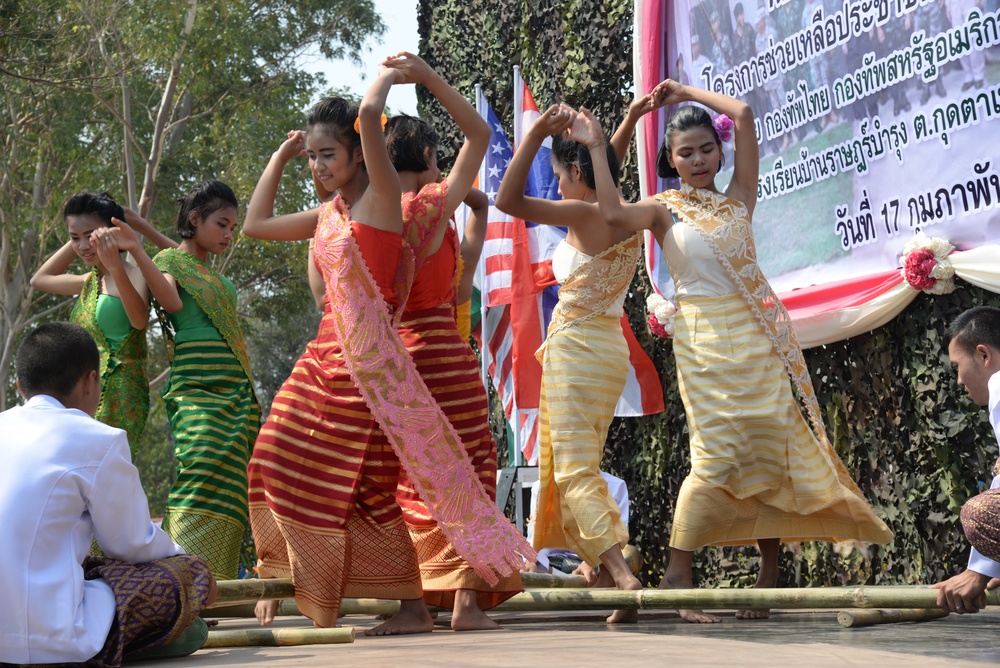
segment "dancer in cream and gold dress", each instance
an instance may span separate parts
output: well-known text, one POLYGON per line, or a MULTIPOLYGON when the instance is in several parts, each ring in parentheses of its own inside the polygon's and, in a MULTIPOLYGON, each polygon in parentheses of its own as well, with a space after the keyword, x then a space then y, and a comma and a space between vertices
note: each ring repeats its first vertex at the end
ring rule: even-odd
MULTIPOLYGON (((776 587, 779 541, 811 540, 889 542, 893 535, 867 502, 828 442, 815 394, 790 318, 758 267, 751 229, 759 166, 752 109, 738 100, 667 80, 657 86, 665 104, 699 103, 720 114, 715 123, 702 106, 684 106, 671 118, 657 162, 659 176, 680 178, 683 186, 630 205, 621 203, 611 174, 600 165, 595 168, 600 209, 611 225, 630 231, 651 230, 661 244, 676 286, 679 308, 676 318, 674 342, 680 389, 688 418, 692 467, 679 492, 671 535, 671 558, 661 588, 690 588, 693 551, 707 545, 759 544, 762 564, 756 587, 776 587), (736 128, 734 175, 724 194, 715 187, 715 177, 722 164, 721 137, 736 128)), ((576 136, 597 156, 603 151, 601 126, 591 113, 581 110, 589 122, 576 136)), ((694 622, 713 622, 719 618, 696 611, 681 611, 681 617, 694 622)), ((767 617, 768 611, 739 611, 738 618, 767 617)))
MULTIPOLYGON (((578 115, 567 106, 552 106, 531 126, 509 166, 498 193, 496 206, 511 215, 543 224, 566 226, 568 234, 553 253, 553 271, 561 286, 545 342, 537 354, 543 367, 539 409, 539 464, 540 486, 534 524, 533 548, 570 548, 594 568, 601 566, 598 585, 640 590, 641 584, 627 567, 622 551, 628 541, 628 531, 599 467, 616 404, 627 382, 629 351, 620 325, 624 298, 640 256, 640 235, 619 231, 606 225, 596 201, 593 162, 600 162, 605 172, 617 174, 618 160, 612 147, 601 135, 601 149, 591 157, 581 146, 561 136, 578 115), (558 177, 561 202, 524 196, 525 182, 536 152, 551 134, 553 169, 558 177)), ((634 611, 615 611, 608 622, 633 622, 638 617, 634 611)), ((623 137, 626 145, 632 134, 623 137)))

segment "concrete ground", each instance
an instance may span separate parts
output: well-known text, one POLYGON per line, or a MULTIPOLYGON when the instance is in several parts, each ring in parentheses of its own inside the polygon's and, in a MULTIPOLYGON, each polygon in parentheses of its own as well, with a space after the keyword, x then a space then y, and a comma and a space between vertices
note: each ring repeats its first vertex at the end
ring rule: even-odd
MULTIPOLYGON (((641 666, 766 666, 776 668, 812 668, 856 666, 923 668, 970 666, 1000 663, 1000 643, 994 642, 1000 625, 1000 608, 973 614, 920 623, 895 624, 846 630, 837 624, 836 611, 776 612, 770 620, 740 621, 725 612, 722 624, 690 625, 670 613, 641 612, 639 624, 610 627, 596 613, 497 613, 492 616, 504 626, 499 632, 453 633, 448 626, 448 614, 441 615, 434 633, 414 636, 367 638, 361 632, 379 623, 373 617, 353 616, 342 619, 340 624, 357 628, 357 638, 353 644, 206 649, 182 659, 142 663, 145 668, 192 668, 212 666, 363 666, 367 668, 405 666, 500 666, 516 667, 603 666, 630 668, 641 666)), ((282 617, 275 621, 276 628, 311 628, 309 620, 299 617, 282 617)), ((224 619, 215 629, 258 628, 254 619, 224 619)))

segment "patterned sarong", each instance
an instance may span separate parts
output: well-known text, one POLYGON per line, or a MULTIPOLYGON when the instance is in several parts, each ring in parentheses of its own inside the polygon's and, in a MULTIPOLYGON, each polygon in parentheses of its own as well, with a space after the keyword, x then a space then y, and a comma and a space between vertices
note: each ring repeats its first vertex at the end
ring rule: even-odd
POLYGON ((416 555, 395 496, 401 464, 347 371, 328 305, 316 337, 307 347, 273 401, 271 411, 255 445, 249 469, 250 485, 250 518, 257 550, 259 577, 291 577, 295 583, 297 604, 301 612, 323 627, 335 626, 342 596, 414 600, 422 595, 416 555))
MULTIPOLYGON (((438 251, 429 256, 429 244, 442 221, 447 195, 447 184, 430 184, 417 193, 407 192, 403 196, 404 235, 413 254, 417 272, 398 331, 423 382, 463 445, 469 462, 488 499, 495 504, 497 463, 496 448, 488 423, 488 400, 479 372, 479 365, 456 321, 455 297, 463 268, 459 241, 454 227, 448 227, 438 251)), ((449 540, 404 468, 401 474, 397 496, 418 555, 425 602, 431 605, 453 608, 455 591, 462 589, 476 591, 478 608, 487 611, 523 589, 519 571, 514 569, 492 584, 477 573, 449 540)), ((447 459, 441 458, 442 467, 449 466, 447 459)))
POLYGON ((189 341, 176 345, 170 378, 162 393, 175 444, 178 472, 168 497, 162 528, 188 552, 202 556, 219 579, 236 579, 247 514, 247 485, 246 468, 260 420, 260 410, 251 387, 238 361, 224 341, 189 341))
POLYGON ((828 441, 813 386, 788 313, 764 277, 757 262, 749 217, 745 205, 724 195, 684 185, 680 189, 655 196, 679 218, 702 235, 740 291, 727 297, 685 299, 676 317, 675 352, 691 437, 692 471, 680 488, 670 546, 691 551, 707 544, 745 544, 759 538, 853 540, 888 543, 893 535, 867 502, 828 441), (799 410, 799 401, 809 421, 804 420, 799 410))
POLYGON ((70 314, 70 321, 82 326, 95 339, 100 353, 101 397, 95 418, 103 423, 126 430, 133 459, 149 413, 149 385, 147 377, 147 347, 146 330, 132 329, 117 350, 113 351, 97 320, 97 303, 100 291, 98 273, 96 268, 87 278, 82 291, 70 314))
POLYGON ((183 289, 191 295, 223 336, 225 341, 184 341, 174 346, 170 378, 162 392, 173 435, 179 473, 169 495, 162 528, 188 552, 202 556, 219 579, 234 579, 238 573, 239 558, 248 511, 246 467, 260 424, 260 408, 255 395, 242 335, 236 313, 236 297, 216 272, 190 254, 170 248, 157 255, 154 261, 161 270, 172 275, 183 289))
MULTIPOLYGON (((969 499, 962 507, 960 517, 964 532, 974 548, 983 555, 994 561, 1000 561, 1000 489, 995 487, 969 499)), ((994 465, 993 477, 1000 475, 1000 458, 994 465)))
POLYGON ((600 555, 616 544, 624 548, 628 541, 628 531, 599 468, 614 409, 627 381, 629 353, 618 316, 605 313, 630 284, 639 257, 641 240, 637 235, 614 246, 579 267, 563 283, 545 342, 536 354, 543 365, 539 415, 539 467, 540 485, 534 522, 533 547, 571 549, 592 566, 600 565, 600 555))
MULTIPOLYGON (((116 615, 104 646, 99 653, 85 663, 57 664, 44 664, 53 668, 57 666, 84 666, 98 668, 116 668, 122 664, 123 656, 156 647, 160 647, 176 641, 207 604, 211 580, 208 568, 199 557, 192 555, 180 555, 164 559, 136 565, 103 557, 87 556, 83 565, 86 580, 104 579, 112 589, 116 604, 116 615)), ((0 668, 16 665, 0 663, 0 668)))

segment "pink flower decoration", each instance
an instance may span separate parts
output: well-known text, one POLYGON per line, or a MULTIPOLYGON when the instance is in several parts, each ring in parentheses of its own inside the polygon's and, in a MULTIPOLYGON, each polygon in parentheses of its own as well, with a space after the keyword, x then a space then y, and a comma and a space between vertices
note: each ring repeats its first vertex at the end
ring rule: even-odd
POLYGON ((663 338, 671 338, 665 327, 661 324, 653 313, 649 313, 647 320, 650 330, 656 336, 663 338))
POLYGON ((938 263, 933 252, 926 248, 922 248, 912 252, 906 256, 904 263, 904 277, 908 284, 916 290, 928 290, 934 287, 937 280, 929 275, 938 263))
POLYGON ((732 119, 724 114, 722 114, 715 117, 712 122, 714 127, 722 142, 729 142, 732 138, 735 125, 732 119))

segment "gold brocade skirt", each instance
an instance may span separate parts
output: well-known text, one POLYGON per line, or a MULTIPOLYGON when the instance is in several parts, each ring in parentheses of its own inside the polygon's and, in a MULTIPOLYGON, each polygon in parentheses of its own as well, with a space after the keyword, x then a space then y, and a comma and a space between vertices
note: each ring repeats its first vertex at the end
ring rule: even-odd
POLYGON ((683 299, 675 321, 674 352, 677 364, 679 388, 687 415, 692 467, 679 492, 670 540, 671 547, 691 551, 707 545, 751 544, 762 538, 779 538, 785 541, 814 540, 853 540, 887 543, 893 535, 853 484, 838 457, 815 437, 799 408, 786 370, 764 330, 740 294, 720 297, 683 299))
POLYGON ((571 325, 549 336, 543 348, 539 419, 539 470, 540 482, 532 547, 570 549, 594 567, 600 563, 600 555, 614 545, 625 546, 628 541, 628 530, 621 518, 619 508, 600 473, 600 465, 608 430, 628 374, 628 351, 618 316, 600 316, 571 325))

